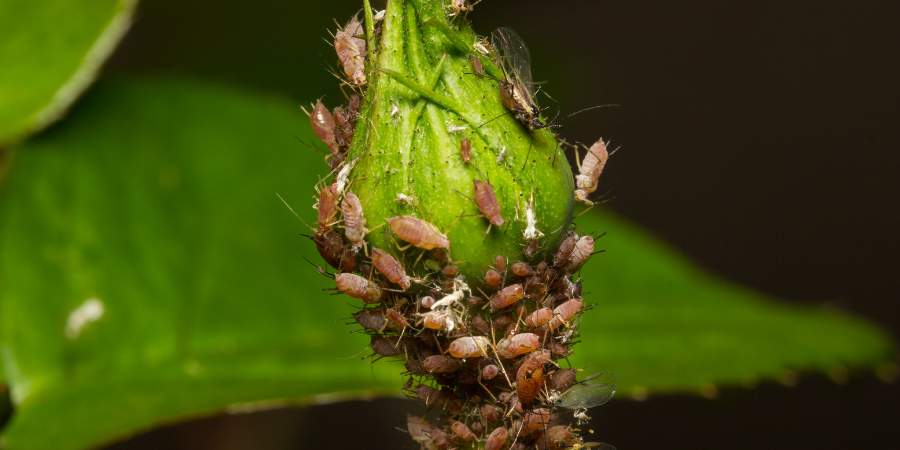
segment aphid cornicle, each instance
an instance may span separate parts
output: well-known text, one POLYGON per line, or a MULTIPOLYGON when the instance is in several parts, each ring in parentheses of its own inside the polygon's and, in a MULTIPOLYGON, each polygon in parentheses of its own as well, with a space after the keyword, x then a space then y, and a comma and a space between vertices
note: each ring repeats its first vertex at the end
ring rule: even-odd
POLYGON ((504 427, 499 427, 493 431, 487 439, 485 445, 484 450, 500 450, 505 444, 508 438, 508 430, 504 427))
POLYGON ((485 336, 475 336, 473 337, 462 337, 452 341, 449 347, 449 353, 456 358, 468 358, 486 355, 490 346, 490 342, 485 336))
POLYGON ((399 284, 403 290, 408 289, 411 285, 408 277, 402 265, 392 256, 386 252, 378 248, 373 247, 371 256, 373 264, 377 270, 383 274, 389 281, 399 284))
POLYGON ((380 302, 383 292, 380 287, 369 280, 361 276, 349 273, 339 273, 334 276, 337 285, 337 289, 343 293, 362 300, 368 304, 376 303, 380 302))
POLYGON ((581 163, 579 169, 579 175, 576 176, 576 182, 575 199, 580 202, 589 205, 594 204, 587 199, 589 194, 594 192, 598 186, 598 180, 608 158, 608 153, 605 142, 601 139, 594 143, 590 148, 581 163))
POLYGON ((488 183, 481 180, 473 179, 474 189, 474 198, 479 208, 488 220, 492 226, 501 226, 505 223, 501 215, 501 209, 496 197, 493 187, 488 183))
POLYGON ((493 312, 508 306, 514 303, 523 297, 524 293, 523 285, 521 284, 508 285, 492 298, 490 304, 492 313, 493 312))
POLYGON ((417 247, 427 250, 438 248, 450 249, 450 240, 434 225, 426 221, 410 216, 399 216, 386 219, 394 233, 403 240, 417 247))
POLYGON ((310 115, 311 125, 316 136, 329 148, 331 153, 336 153, 338 150, 335 140, 335 122, 333 116, 326 107, 322 104, 321 100, 318 100, 310 115))
POLYGON ((461 141, 460 150, 463 161, 467 163, 471 161, 471 143, 469 139, 463 138, 461 141))
POLYGON ((367 221, 364 216, 359 198, 351 192, 348 192, 341 203, 345 229, 345 235, 351 243, 351 251, 356 252, 365 244, 364 240, 365 236, 368 231, 365 226, 367 221))
POLYGON ((527 357, 517 371, 516 380, 516 390, 519 400, 524 407, 529 407, 544 385, 545 378, 544 373, 544 365, 550 361, 549 354, 545 354, 541 352, 534 352, 527 357))
POLYGON ((520 37, 512 29, 505 27, 500 27, 492 33, 491 43, 497 56, 497 62, 503 72, 505 79, 498 83, 499 92, 504 106, 515 114, 517 119, 522 122, 530 129, 538 129, 547 127, 539 118, 541 110, 537 105, 534 98, 534 89, 531 72, 531 65, 530 52, 520 37))

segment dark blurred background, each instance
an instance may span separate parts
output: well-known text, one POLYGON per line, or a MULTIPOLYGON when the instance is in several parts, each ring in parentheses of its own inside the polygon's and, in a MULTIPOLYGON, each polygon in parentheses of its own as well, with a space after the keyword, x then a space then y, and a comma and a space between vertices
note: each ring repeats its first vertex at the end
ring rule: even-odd
MULTIPOLYGON (((484 0, 470 16, 476 31, 487 36, 496 26, 512 26, 531 48, 534 78, 558 101, 563 114, 598 104, 616 103, 621 107, 593 110, 564 121, 563 137, 589 143, 601 136, 622 147, 605 168, 599 191, 608 193, 606 206, 656 234, 716 275, 787 301, 805 304, 824 303, 868 317, 900 338, 900 313, 895 275, 900 247, 898 200, 900 160, 900 3, 884 1, 831 2, 801 1, 538 1, 484 0)), ((325 94, 333 105, 342 97, 326 67, 336 64, 332 48, 324 41, 336 18, 342 24, 362 6, 358 0, 303 1, 143 0, 135 26, 106 68, 107 74, 179 74, 279 93, 303 105, 325 94)), ((872 374, 855 374, 842 386, 824 376, 804 375, 793 388, 770 382, 753 389, 726 389, 717 400, 689 397, 652 397, 645 402, 615 401, 595 411, 592 426, 600 437, 622 449, 676 449, 839 448, 895 445, 900 439, 900 386, 883 384, 872 374)), ((229 449, 293 449, 319 447, 418 448, 397 428, 405 425, 406 414, 422 411, 416 403, 390 399, 352 402, 214 418, 163 428, 113 446, 116 450, 154 448, 229 449)))

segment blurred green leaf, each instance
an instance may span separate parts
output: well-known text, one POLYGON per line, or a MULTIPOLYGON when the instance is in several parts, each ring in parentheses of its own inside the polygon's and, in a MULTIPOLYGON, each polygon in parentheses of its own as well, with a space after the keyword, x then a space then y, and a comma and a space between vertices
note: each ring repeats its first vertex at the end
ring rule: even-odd
POLYGON ((873 368, 890 360, 895 349, 887 334, 869 322, 825 307, 799 307, 774 302, 760 294, 718 280, 702 272, 667 246, 608 212, 583 215, 576 223, 586 231, 608 232, 594 247, 607 252, 594 256, 581 272, 586 302, 598 304, 584 316, 581 333, 584 344, 577 346, 573 364, 582 367, 591 363, 590 371, 614 371, 619 377, 619 395, 686 392, 699 393, 718 385, 753 384, 757 381, 778 378, 789 370, 829 372, 834 369, 873 368))
MULTIPOLYGON (((368 364, 352 356, 366 353, 367 336, 349 333, 339 319, 353 312, 347 297, 330 297, 318 289, 333 286, 298 255, 295 248, 319 261, 311 243, 295 234, 303 228, 275 195, 279 192, 301 214, 313 219, 311 183, 327 170, 320 157, 292 138, 313 141, 306 117, 285 101, 192 83, 153 81, 109 81, 98 84, 77 107, 70 118, 18 150, 0 194, 0 360, 6 371, 17 410, 2 436, 9 449, 75 449, 98 445, 162 423, 220 411, 317 400, 319 394, 398 393, 401 364, 368 364)), ((575 365, 617 372, 626 392, 640 385, 651 392, 696 391, 706 383, 737 383, 749 376, 772 377, 787 369, 827 369, 839 364, 869 366, 883 360, 891 345, 880 331, 858 320, 826 311, 780 306, 705 276, 665 247, 606 212, 581 218, 582 228, 610 232, 597 245, 610 251, 593 259, 583 271, 588 301, 600 303, 586 315, 575 365)))
POLYGON ((28 0, 4 0, 0 5, 0 108, 0 147, 13 143, 53 122, 62 115, 71 104, 94 79, 96 72, 118 43, 130 24, 136 0, 46 0, 39 2, 28 0))

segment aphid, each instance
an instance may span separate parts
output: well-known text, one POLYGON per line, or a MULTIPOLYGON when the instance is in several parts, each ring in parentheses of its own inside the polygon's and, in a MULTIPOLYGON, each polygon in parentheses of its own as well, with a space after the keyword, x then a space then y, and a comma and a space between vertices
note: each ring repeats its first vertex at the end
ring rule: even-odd
POLYGON ((455 275, 458 273, 459 269, 457 266, 453 265, 449 265, 444 267, 441 271, 443 275, 450 277, 455 275))
POLYGON ((338 31, 334 37, 334 47, 340 62, 344 68, 344 72, 355 86, 360 86, 366 84, 365 66, 366 40, 356 37, 364 33, 363 27, 356 17, 353 17, 344 29, 338 31))
POLYGON ((386 330, 399 332, 402 329, 393 321, 388 321, 385 313, 386 312, 380 309, 363 309, 353 314, 355 321, 365 329, 377 331, 381 331, 386 330))
POLYGON ((523 297, 524 293, 523 284, 513 284, 515 285, 510 285, 504 288, 496 295, 492 298, 490 303, 492 312, 493 312, 508 306, 514 303, 523 297))
POLYGON ((485 445, 484 450, 499 450, 503 447, 506 442, 508 438, 508 430, 504 427, 499 427, 492 432, 487 439, 485 445))
POLYGON ((589 236, 584 236, 577 240, 569 258, 568 271, 573 272, 585 262, 590 257, 594 250, 594 238, 588 235, 589 236))
POLYGON ((501 411, 498 407, 489 404, 485 404, 480 408, 480 412, 485 421, 489 423, 495 423, 499 421, 501 416, 501 411))
POLYGON ((472 10, 474 6, 478 4, 482 0, 478 0, 471 4, 468 0, 451 0, 449 4, 445 6, 453 11, 447 15, 453 17, 465 12, 466 13, 472 10))
POLYGON ((451 430, 455 432, 463 441, 469 442, 473 440, 475 436, 471 430, 464 424, 460 422, 454 422, 451 426, 451 430))
POLYGON ((519 400, 524 407, 529 407, 544 385, 544 364, 550 361, 549 356, 539 352, 534 352, 527 357, 517 371, 516 380, 516 390, 519 400))
POLYGON ((471 54, 470 59, 473 70, 475 74, 480 76, 484 75, 484 70, 480 60, 481 59, 476 56, 471 54))
POLYGON ((385 276, 391 282, 399 284, 403 290, 408 289, 411 285, 408 277, 402 265, 392 256, 386 252, 378 248, 372 247, 372 261, 375 268, 385 276))
POLYGON ((345 235, 351 243, 351 250, 355 253, 365 244, 364 238, 368 230, 365 228, 366 222, 359 199, 354 193, 350 192, 345 195, 341 205, 344 221, 345 231, 345 235))
POLYGON ((450 332, 455 328, 455 324, 450 315, 447 311, 439 310, 441 311, 433 311, 423 314, 424 319, 422 324, 427 328, 428 328, 444 332, 450 332))
POLYGON ((387 219, 394 233, 403 240, 417 247, 427 250, 438 248, 442 248, 449 249, 450 241, 436 226, 426 221, 410 216, 400 216, 387 219))
POLYGON ((469 306, 478 306, 484 303, 484 299, 480 297, 474 296, 468 298, 467 302, 469 306))
POLYGON ((472 337, 461 337, 451 342, 449 349, 449 353, 456 358, 468 358, 487 355, 488 348, 490 347, 490 342, 485 336, 476 336, 472 337))
POLYGON ((425 296, 420 299, 420 304, 423 308, 427 308, 429 309, 433 306, 436 301, 433 297, 429 296, 425 296))
POLYGON ((478 316, 474 316, 471 320, 472 326, 483 334, 488 335, 490 330, 488 325, 482 318, 478 316))
POLYGON ((385 317, 389 320, 403 327, 407 327, 409 324, 407 318, 403 315, 394 309, 390 308, 385 311, 385 317))
POLYGON ((450 398, 444 393, 436 389, 429 386, 420 384, 415 389, 418 398, 425 402, 426 406, 433 407, 440 409, 444 409, 451 405, 450 398))
POLYGON ((332 154, 338 151, 335 141, 335 122, 333 116, 326 107, 322 104, 321 100, 318 100, 310 115, 310 121, 314 132, 320 140, 328 146, 332 154))
POLYGON ((476 38, 473 44, 473 48, 477 51, 483 55, 487 56, 491 53, 493 49, 490 44, 486 38, 480 39, 476 38))
POLYGON ((571 350, 563 344, 556 342, 551 342, 550 346, 552 354, 558 356, 563 357, 572 354, 571 350))
POLYGON ((402 338, 398 336, 386 337, 381 337, 373 336, 370 343, 369 347, 377 354, 388 357, 401 355, 413 352, 419 347, 415 340, 407 337, 402 338))
POLYGON ((588 195, 596 190, 598 186, 598 180, 608 158, 608 154, 606 145, 601 138, 594 144, 590 148, 579 166, 579 175, 576 176, 576 184, 575 197, 577 201, 591 206, 593 203, 587 199, 588 195))
POLYGON ((501 27, 492 33, 491 43, 497 55, 497 61, 506 79, 499 81, 498 86, 504 106, 515 114, 516 118, 532 130, 548 127, 539 118, 541 111, 534 98, 534 86, 532 81, 530 52, 520 37, 511 28, 501 27))
POLYGON ((461 141, 460 150, 463 161, 467 163, 471 161, 471 143, 469 139, 463 138, 461 141))
POLYGON ((335 217, 337 213, 338 195, 337 186, 333 184, 326 187, 321 190, 317 205, 317 218, 319 226, 318 232, 322 233, 331 228, 335 221, 335 217))
POLYGON ((560 369, 551 374, 548 383, 548 388, 554 391, 564 391, 570 387, 575 382, 577 373, 576 369, 560 369))
POLYGON ((510 359, 537 350, 540 346, 540 339, 538 335, 531 333, 521 333, 508 338, 502 339, 497 346, 497 354, 503 358, 510 359))
POLYGON ((485 275, 485 283, 494 288, 498 287, 501 283, 501 279, 500 275, 497 271, 493 269, 489 269, 485 275))
POLYGON ((554 314, 552 309, 544 307, 546 308, 541 308, 535 311, 525 318, 525 325, 531 328, 536 328, 541 326, 550 321, 554 314))
POLYGON ((471 426, 470 428, 472 432, 475 436, 479 438, 482 436, 484 429, 483 425, 479 422, 474 422, 471 426))
POLYGON ((321 256, 328 264, 336 269, 348 272, 352 271, 355 266, 355 257, 353 253, 344 247, 344 242, 338 233, 333 229, 323 233, 315 233, 312 237, 308 236, 315 244, 318 251, 321 256))
POLYGON ((514 274, 518 276, 523 276, 521 277, 530 276, 533 272, 531 266, 522 262, 518 262, 513 264, 511 269, 514 274))
POLYGON ((548 326, 552 331, 563 325, 568 325, 568 323, 581 309, 583 305, 583 299, 577 298, 568 301, 556 307, 553 312, 553 317, 550 321, 548 326))
POLYGON ((544 436, 538 440, 538 448, 544 450, 562 450, 568 448, 571 442, 573 435, 573 430, 567 426, 558 425, 548 428, 544 434, 544 436))
POLYGON ((334 275, 338 290, 352 297, 360 299, 368 304, 380 302, 383 292, 380 287, 369 280, 361 276, 349 273, 341 273, 334 275))
POLYGON ((458 359, 450 358, 440 355, 434 355, 425 358, 423 363, 426 371, 432 373, 448 373, 456 371, 461 367, 460 361, 458 359))
POLYGON ((537 250, 539 243, 538 239, 531 239, 525 247, 523 253, 529 260, 533 258, 534 255, 537 250))
POLYGON ((579 384, 573 386, 556 400, 555 405, 564 408, 575 410, 585 410, 607 403, 614 395, 616 390, 617 380, 617 376, 613 373, 605 372, 597 374, 588 377, 579 384))
POLYGON ((505 272, 506 268, 506 260, 503 256, 499 255, 498 254, 495 258, 495 265, 496 269, 500 272, 505 272))
POLYGON ((508 315, 504 315, 499 317, 492 322, 492 327, 496 329, 501 329, 506 327, 511 323, 511 319, 508 315))
POLYGON ((485 366, 482 370, 482 378, 489 380, 497 376, 500 372, 499 368, 495 365, 491 364, 485 366))
POLYGON ((554 266, 560 266, 568 260, 575 248, 576 243, 578 238, 577 235, 573 234, 567 237, 560 246, 559 249, 554 257, 554 266))
POLYGON ((408 426, 408 430, 413 440, 421 443, 430 442, 433 438, 433 434, 431 425, 421 417, 409 416, 407 420, 408 426))
POLYGON ((558 419, 558 415, 551 415, 550 410, 543 408, 534 409, 525 413, 523 417, 522 426, 519 432, 520 435, 526 435, 536 430, 541 429, 552 423, 554 421, 558 419))
MULTIPOLYGON (((415 375, 424 375, 428 373, 425 369, 423 361, 418 359, 408 360, 404 365, 408 372, 415 375)), ((405 388, 409 389, 409 386, 405 386, 405 388)))

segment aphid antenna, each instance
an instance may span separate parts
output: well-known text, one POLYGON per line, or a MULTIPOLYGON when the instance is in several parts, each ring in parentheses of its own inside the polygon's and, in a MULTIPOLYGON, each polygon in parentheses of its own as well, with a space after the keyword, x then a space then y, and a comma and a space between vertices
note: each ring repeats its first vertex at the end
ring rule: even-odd
POLYGON ((326 152, 320 149, 314 145, 310 145, 305 142, 297 136, 293 135, 298 141, 312 150, 327 158, 329 158, 334 155, 329 152, 326 152))

